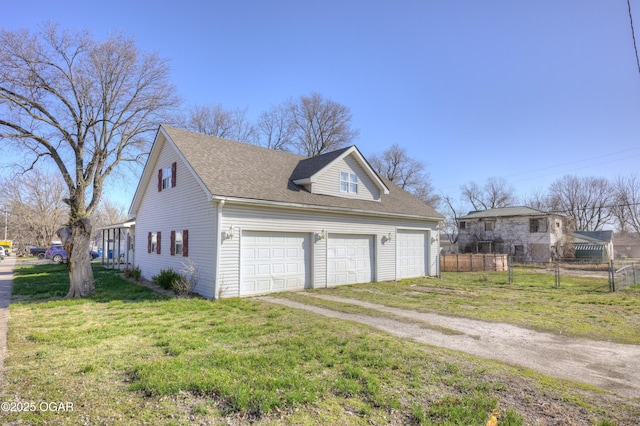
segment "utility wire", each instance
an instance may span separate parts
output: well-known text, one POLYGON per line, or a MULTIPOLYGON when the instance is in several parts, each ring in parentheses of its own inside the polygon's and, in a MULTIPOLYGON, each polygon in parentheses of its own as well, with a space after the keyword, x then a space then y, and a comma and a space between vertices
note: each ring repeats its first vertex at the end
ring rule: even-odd
POLYGON ((628 7, 628 11, 630 20, 631 31, 632 35, 635 54, 638 70, 639 74, 640 72, 640 59, 638 53, 637 45, 636 40, 634 28, 632 14, 630 0, 627 0, 628 7))

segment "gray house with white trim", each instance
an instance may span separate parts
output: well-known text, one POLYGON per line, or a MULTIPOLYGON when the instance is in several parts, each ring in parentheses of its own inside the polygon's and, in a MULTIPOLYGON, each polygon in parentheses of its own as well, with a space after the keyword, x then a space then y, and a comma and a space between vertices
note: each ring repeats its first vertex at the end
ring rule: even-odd
POLYGON ((146 279, 170 267, 178 272, 189 262, 198 269, 200 278, 195 291, 207 298, 245 296, 296 289, 329 287, 338 285, 436 275, 439 246, 437 226, 445 218, 432 208, 384 178, 377 175, 357 148, 353 146, 311 158, 200 134, 167 126, 160 126, 129 211, 135 219, 135 262, 146 279))

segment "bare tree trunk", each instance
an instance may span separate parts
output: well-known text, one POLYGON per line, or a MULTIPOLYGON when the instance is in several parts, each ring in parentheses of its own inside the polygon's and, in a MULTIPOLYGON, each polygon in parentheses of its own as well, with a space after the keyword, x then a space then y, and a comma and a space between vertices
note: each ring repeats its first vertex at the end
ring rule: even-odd
POLYGON ((91 259, 89 249, 92 225, 90 220, 85 218, 77 220, 70 224, 70 228, 62 228, 56 233, 61 240, 68 255, 68 266, 70 282, 70 288, 66 298, 84 297, 95 293, 95 285, 91 263, 91 259))

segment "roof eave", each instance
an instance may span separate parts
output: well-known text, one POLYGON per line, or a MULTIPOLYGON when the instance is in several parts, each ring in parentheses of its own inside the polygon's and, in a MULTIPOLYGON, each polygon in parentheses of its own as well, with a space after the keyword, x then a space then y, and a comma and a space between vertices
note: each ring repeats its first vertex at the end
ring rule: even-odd
POLYGON ((276 201, 253 199, 236 197, 218 196, 215 195, 210 198, 214 201, 222 201, 239 204, 268 206, 301 210, 309 210, 329 212, 336 212, 356 215, 373 216, 379 217, 382 216, 398 218, 403 218, 424 220, 438 222, 444 219, 445 217, 425 216, 401 213, 384 212, 343 207, 326 206, 276 201))

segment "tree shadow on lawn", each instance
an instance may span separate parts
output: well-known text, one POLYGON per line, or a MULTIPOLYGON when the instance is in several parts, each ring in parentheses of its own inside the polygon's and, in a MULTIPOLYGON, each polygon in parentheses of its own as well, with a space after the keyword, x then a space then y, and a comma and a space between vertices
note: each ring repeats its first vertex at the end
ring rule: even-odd
MULTIPOLYGON (((16 267, 13 281, 11 303, 16 304, 46 303, 58 300, 71 300, 65 298, 69 290, 69 274, 66 264, 41 264, 39 265, 24 265, 16 267)), ((93 268, 96 291, 94 295, 81 299, 74 299, 79 302, 86 301, 105 303, 112 301, 137 302, 159 300, 165 300, 169 298, 155 292, 150 288, 127 281, 119 270, 105 268, 101 265, 94 264, 93 268)))

